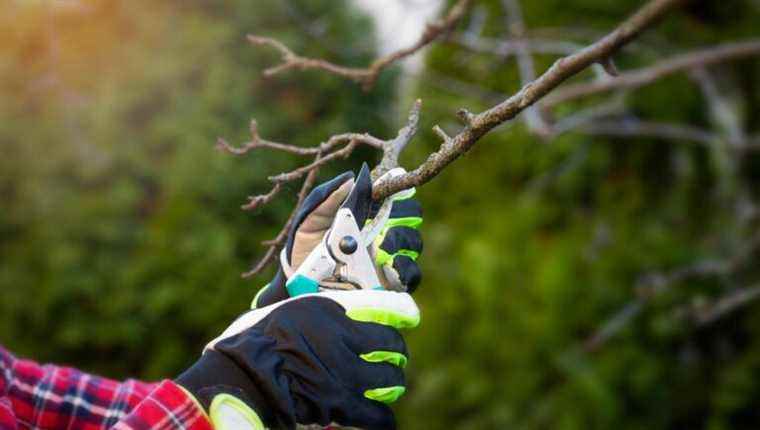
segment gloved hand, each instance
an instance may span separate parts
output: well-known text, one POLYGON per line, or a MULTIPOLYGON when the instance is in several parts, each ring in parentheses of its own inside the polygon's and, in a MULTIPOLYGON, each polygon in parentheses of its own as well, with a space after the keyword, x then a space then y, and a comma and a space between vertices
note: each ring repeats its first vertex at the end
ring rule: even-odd
MULTIPOLYGON (((379 277, 385 288, 389 290, 413 292, 421 280, 421 273, 416 261, 422 249, 422 240, 418 230, 422 222, 422 211, 418 201, 411 198, 414 194, 414 189, 401 199, 394 201, 389 219, 375 240, 371 252, 374 256, 379 277)), ((296 215, 285 246, 289 266, 296 269, 318 244, 329 229, 336 214, 354 185, 354 172, 346 172, 315 188, 304 200, 296 215)), ((252 304, 254 308, 272 304, 290 297, 286 288, 287 277, 280 266, 273 280, 259 291, 252 304)), ((371 200, 371 189, 358 197, 371 207, 370 216, 374 217, 381 204, 371 200)))
POLYGON ((209 343, 199 361, 177 378, 176 382, 196 398, 209 414, 212 424, 219 430, 235 429, 294 428, 296 424, 340 425, 368 429, 394 429, 395 425, 393 414, 387 404, 393 402, 405 391, 403 371, 407 358, 406 345, 396 329, 417 326, 420 318, 418 307, 409 294, 387 291, 364 290, 360 291, 332 291, 303 295, 248 312, 235 321, 221 336, 209 343))

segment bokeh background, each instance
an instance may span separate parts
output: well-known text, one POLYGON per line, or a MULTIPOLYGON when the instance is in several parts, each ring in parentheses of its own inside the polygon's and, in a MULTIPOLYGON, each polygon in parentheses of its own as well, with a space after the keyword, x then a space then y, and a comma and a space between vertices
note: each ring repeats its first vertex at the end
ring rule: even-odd
MULTIPOLYGON (((195 360, 203 345, 242 311, 273 272, 244 281, 240 276, 263 251, 259 241, 273 237, 292 208, 297 188, 252 214, 239 210, 247 195, 268 190, 266 179, 303 161, 285 154, 263 151, 239 158, 213 150, 218 135, 236 143, 247 140, 247 122, 255 117, 265 138, 311 146, 338 132, 355 131, 394 136, 414 98, 423 98, 423 129, 401 159, 406 168, 415 166, 440 144, 429 128, 436 123, 453 132, 455 109, 481 110, 520 87, 514 60, 471 52, 452 42, 438 44, 407 64, 386 71, 377 86, 367 93, 354 83, 319 72, 296 72, 265 80, 259 72, 278 61, 277 53, 245 43, 247 32, 277 37, 298 52, 353 65, 366 65, 384 46, 368 9, 348 0, 105 0, 33 1, 9 0, 0 9, 0 343, 21 356, 72 365, 115 378, 134 376, 150 379, 173 377, 195 360)), ((760 427, 760 306, 750 299, 719 313, 731 294, 757 292, 758 262, 751 240, 757 232, 758 157, 749 152, 738 154, 721 141, 700 145, 680 139, 626 138, 569 133, 544 143, 518 121, 490 133, 472 151, 418 191, 425 208, 424 283, 416 296, 423 311, 423 325, 407 335, 412 356, 408 372, 409 392, 395 408, 402 428, 649 429, 747 429, 760 427), (736 261, 727 269, 670 276, 695 265, 736 261), (588 342, 602 328, 613 329, 603 342, 588 342)), ((672 17, 618 57, 620 68, 644 66, 683 49, 759 35, 760 5, 756 0, 700 1, 672 17)), ((612 27, 642 3, 634 0, 536 0, 522 3, 527 24, 585 44, 612 27)), ((682 73, 625 95, 627 107, 642 117, 704 126, 722 132, 726 127, 695 84, 682 73)), ((742 60, 712 70, 731 119, 749 134, 760 132, 760 61, 742 60)), ((501 2, 481 0, 459 29, 477 26, 484 37, 504 37, 501 2)), ((321 181, 377 155, 361 150, 351 158, 320 172, 321 181)), ((572 113, 590 102, 564 104, 558 113, 572 113)), ((395 10, 418 7, 415 1, 393 0, 395 10)), ((537 56, 539 71, 551 64, 552 56, 537 56)))

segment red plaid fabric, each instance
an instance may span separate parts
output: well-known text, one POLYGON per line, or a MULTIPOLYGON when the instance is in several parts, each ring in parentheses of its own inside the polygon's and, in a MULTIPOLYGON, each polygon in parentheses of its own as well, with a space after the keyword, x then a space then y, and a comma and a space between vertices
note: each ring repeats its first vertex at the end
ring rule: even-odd
POLYGON ((184 391, 169 380, 158 383, 149 383, 133 380, 119 382, 87 374, 72 368, 49 365, 42 366, 32 361, 17 359, 0 346, 0 430, 24 430, 28 429, 63 430, 96 430, 113 428, 122 430, 155 429, 212 430, 204 413, 184 391))

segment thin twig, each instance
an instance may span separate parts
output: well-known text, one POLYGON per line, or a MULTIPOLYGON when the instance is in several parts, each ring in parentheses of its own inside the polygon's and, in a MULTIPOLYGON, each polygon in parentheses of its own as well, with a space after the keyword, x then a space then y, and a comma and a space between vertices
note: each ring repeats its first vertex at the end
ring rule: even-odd
MULTIPOLYGON (((284 244, 297 212, 308 193, 313 187, 319 170, 319 166, 310 171, 303 183, 299 192, 296 204, 288 219, 280 231, 274 239, 262 242, 262 245, 269 247, 263 257, 259 259, 252 269, 242 274, 243 279, 257 275, 273 261, 280 249, 284 244)), ((319 152, 315 158, 315 162, 320 159, 321 155, 319 152)))
POLYGON ((383 156, 377 166, 373 169, 372 174, 373 180, 383 175, 383 174, 399 165, 398 161, 401 153, 417 133, 420 117, 422 101, 418 98, 413 105, 408 115, 406 125, 400 129, 396 137, 384 143, 383 148, 383 156))
POLYGON ((449 41, 458 46, 477 53, 495 55, 501 57, 516 56, 519 50, 523 48, 534 54, 563 55, 569 55, 574 53, 583 48, 585 46, 574 42, 538 38, 526 37, 512 38, 505 40, 490 38, 484 36, 474 37, 464 34, 460 34, 452 37, 449 41))
POLYGON ((650 121, 646 121, 631 117, 627 117, 620 120, 605 120, 589 122, 578 127, 577 130, 583 133, 594 135, 611 136, 629 138, 639 138, 643 137, 681 141, 691 141, 703 145, 709 145, 721 138, 708 130, 687 125, 650 121))
POLYGON ((298 168, 292 171, 271 176, 267 179, 277 184, 285 182, 290 182, 299 179, 306 174, 338 158, 345 158, 349 156, 357 146, 357 140, 350 140, 348 144, 341 149, 335 151, 326 156, 316 160, 309 164, 298 168))
POLYGON ((249 127, 251 136, 251 140, 245 143, 240 147, 235 147, 231 145, 224 139, 220 137, 217 141, 217 149, 236 155, 243 155, 252 150, 263 147, 287 152, 299 155, 313 155, 324 149, 322 148, 305 148, 292 145, 269 141, 261 138, 258 131, 257 120, 252 119, 249 127))
POLYGON ((755 234, 734 254, 726 259, 705 259, 665 272, 655 272, 646 274, 639 279, 635 287, 636 295, 632 302, 625 305, 604 323, 584 343, 584 348, 590 352, 596 350, 612 338, 640 313, 653 298, 668 291, 674 286, 690 280, 716 276, 720 277, 734 273, 750 261, 755 252, 760 248, 760 234, 755 234))
POLYGON ((346 78, 353 80, 361 84, 365 90, 369 90, 373 86, 381 72, 390 65, 417 52, 455 27, 469 7, 471 0, 459 0, 441 20, 428 24, 417 42, 410 46, 376 59, 366 68, 349 67, 335 64, 326 60, 304 57, 296 54, 281 42, 272 38, 252 35, 248 35, 249 42, 256 45, 270 46, 280 52, 282 56, 282 64, 264 70, 264 76, 272 76, 287 70, 294 69, 304 70, 311 69, 319 69, 346 78))
POLYGON ((742 288, 735 290, 719 298, 708 304, 698 306, 694 309, 693 316, 697 324, 701 326, 713 323, 715 321, 760 298, 760 286, 753 286, 755 287, 742 288))
MULTIPOLYGON (((519 0, 502 0, 502 4, 505 11, 507 28, 512 38, 518 39, 525 36, 526 30, 520 5, 519 0)), ((536 74, 533 59, 531 53, 526 44, 518 42, 515 51, 521 85, 525 86, 532 82, 536 78, 536 74)), ((536 104, 527 108, 525 112, 525 121, 527 128, 540 136, 547 137, 550 135, 550 126, 542 115, 540 105, 536 104)))
MULTIPOLYGON (((277 253, 285 242, 296 212, 314 183, 317 173, 321 167, 339 158, 348 157, 360 145, 366 145, 372 148, 382 151, 382 159, 373 172, 373 177, 378 177, 387 171, 398 166, 398 159, 401 152, 412 139, 417 131, 420 117, 421 101, 417 99, 411 108, 406 124, 393 139, 385 141, 365 133, 346 133, 330 137, 326 142, 312 148, 295 147, 291 145, 279 144, 284 148, 274 148, 293 153, 292 147, 305 151, 311 151, 317 155, 312 162, 288 172, 269 177, 274 186, 268 193, 249 197, 249 202, 242 208, 251 210, 270 202, 283 188, 283 184, 296 181, 306 176, 301 188, 296 206, 284 226, 275 238, 261 243, 268 248, 264 255, 251 270, 243 274, 244 278, 258 274, 276 259, 277 253)), ((234 147, 232 151, 224 149, 235 154, 243 154, 253 149, 272 146, 260 144, 261 140, 254 125, 252 129, 252 141, 239 150, 234 147)), ((298 152, 301 156, 306 154, 298 152)))
POLYGON ((259 206, 267 204, 273 200, 281 190, 282 186, 282 183, 276 183, 268 193, 264 194, 256 195, 248 197, 249 201, 245 204, 241 206, 241 209, 251 211, 257 209, 259 206))
POLYGON ((544 102, 546 106, 553 106, 571 100, 614 90, 639 88, 671 74, 699 67, 706 67, 715 64, 753 56, 760 55, 760 39, 753 39, 742 42, 736 42, 723 44, 679 55, 648 67, 623 73, 614 78, 603 81, 595 81, 570 85, 560 89, 545 98, 544 102))

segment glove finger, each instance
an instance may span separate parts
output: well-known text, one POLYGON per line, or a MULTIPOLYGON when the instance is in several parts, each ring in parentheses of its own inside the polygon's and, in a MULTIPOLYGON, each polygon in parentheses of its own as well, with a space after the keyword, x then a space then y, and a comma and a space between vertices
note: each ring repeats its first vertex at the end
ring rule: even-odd
POLYGON ((405 391, 405 379, 403 370, 395 365, 384 363, 364 363, 361 374, 357 379, 360 388, 360 392, 367 398, 389 404, 395 402, 405 391))
POLYGON ((288 292, 286 288, 286 278, 281 266, 272 281, 261 289, 255 296, 251 307, 254 309, 261 308, 289 298, 288 292))
POLYGON ((369 430, 394 430, 397 428, 394 415, 392 411, 388 405, 380 402, 368 399, 362 393, 356 394, 352 393, 352 397, 346 400, 353 407, 336 410, 334 420, 339 426, 369 430))
POLYGON ((371 322, 363 322, 353 321, 349 329, 350 337, 346 339, 346 344, 353 353, 364 358, 368 362, 399 362, 399 364, 405 364, 408 354, 408 350, 401 334, 394 328, 371 322), (389 354, 372 354, 379 351, 384 351, 389 354))
MULTIPOLYGON (((394 200, 391 208, 390 217, 393 218, 397 218, 409 216, 422 216, 422 208, 419 201, 411 197, 409 198, 405 198, 394 200)), ((369 214, 370 218, 374 218, 384 202, 382 200, 378 201, 372 200, 369 214)))
POLYGON ((286 246, 289 262, 293 267, 297 267, 311 250, 307 243, 314 242, 314 235, 317 242, 321 236, 330 226, 335 214, 352 187, 354 174, 350 170, 317 187, 307 196, 297 213, 290 231, 286 246), (307 244, 307 246, 298 246, 299 242, 307 244))
POLYGON ((416 199, 408 198, 410 199, 395 200, 392 206, 390 214, 390 218, 422 217, 422 207, 420 202, 416 199))
MULTIPOLYGON (((351 358, 351 352, 347 350, 339 354, 342 359, 340 363, 341 369, 340 369, 342 384, 355 393, 364 395, 370 390, 370 398, 374 400, 391 400, 385 403, 395 400, 395 398, 391 397, 375 399, 371 390, 393 387, 405 387, 405 380, 404 373, 401 367, 385 362, 371 362, 355 355, 351 358)), ((387 394, 382 392, 387 390, 378 390, 378 395, 387 394)), ((390 390, 392 393, 405 390, 401 389, 390 390)), ((399 393, 396 393, 398 398, 399 393)))
MULTIPOLYGON (((417 229, 403 226, 389 228, 379 247, 379 248, 390 256, 392 256, 400 251, 412 251, 409 256, 415 259, 423 249, 423 243, 421 235, 417 229)), ((378 264, 385 264, 382 260, 378 264)))
POLYGON ((411 258, 405 255, 397 255, 392 259, 392 263, 383 265, 383 273, 390 288, 397 291, 402 290, 410 293, 414 292, 421 282, 422 278, 422 273, 417 263, 411 258), (399 289, 398 286, 403 286, 404 288, 399 289))

